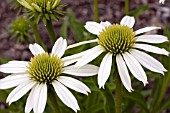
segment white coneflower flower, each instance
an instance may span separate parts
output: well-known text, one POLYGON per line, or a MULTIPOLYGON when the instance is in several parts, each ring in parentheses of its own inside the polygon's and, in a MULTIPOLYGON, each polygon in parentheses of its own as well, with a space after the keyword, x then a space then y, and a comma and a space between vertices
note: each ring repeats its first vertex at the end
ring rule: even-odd
POLYGON ((98 39, 82 42, 69 46, 68 45, 68 49, 73 47, 80 46, 78 45, 89 43, 96 42, 99 44, 91 49, 84 51, 83 55, 75 65, 75 66, 80 67, 88 63, 97 57, 102 53, 105 52, 106 54, 103 59, 100 65, 98 75, 98 82, 99 88, 104 87, 105 83, 107 80, 109 76, 111 71, 112 59, 115 58, 120 78, 125 88, 130 92, 133 90, 131 86, 131 81, 127 67, 128 67, 130 71, 134 76, 134 77, 140 81, 142 81, 145 86, 148 83, 146 74, 143 69, 141 65, 154 72, 164 74, 165 71, 167 71, 161 63, 149 55, 137 49, 139 49, 144 50, 150 52, 158 54, 169 55, 169 52, 164 49, 159 48, 148 44, 143 44, 139 42, 156 43, 161 43, 167 41, 168 41, 167 37, 160 35, 140 35, 140 34, 156 29, 161 29, 158 27, 146 27, 133 32, 133 27, 135 23, 135 21, 134 17, 126 16, 121 20, 120 24, 112 24, 108 22, 101 22, 100 24, 95 22, 87 22, 85 26, 85 27, 89 32, 98 36, 98 39))
POLYGON ((56 93, 61 100, 64 104, 72 109, 76 112, 80 109, 79 108, 76 98, 73 95, 66 87, 67 87, 76 91, 87 95, 90 90, 86 85, 79 81, 70 77, 62 76, 62 73, 67 74, 78 76, 91 76, 97 74, 98 70, 98 67, 90 64, 85 65, 78 69, 73 66, 67 66, 72 63, 73 63, 78 60, 76 59, 69 59, 69 55, 68 57, 61 58, 63 55, 67 46, 66 40, 62 38, 59 38, 56 42, 52 49, 52 50, 51 54, 49 54, 44 51, 42 47, 37 44, 31 44, 30 43, 29 48, 34 56, 29 62, 23 61, 11 61, 6 64, 1 65, 0 67, 0 71, 6 73, 14 73, 0 80, 0 89, 6 89, 14 87, 16 87, 9 95, 7 98, 7 102, 10 104, 18 100, 30 90, 32 90, 31 91, 27 99, 26 105, 25 108, 25 112, 28 113, 33 109, 34 113, 43 113, 44 110, 46 105, 47 97, 47 93, 48 89, 47 86, 51 84, 54 88, 56 93))
POLYGON ((160 5, 161 4, 164 4, 165 0, 159 0, 160 5))

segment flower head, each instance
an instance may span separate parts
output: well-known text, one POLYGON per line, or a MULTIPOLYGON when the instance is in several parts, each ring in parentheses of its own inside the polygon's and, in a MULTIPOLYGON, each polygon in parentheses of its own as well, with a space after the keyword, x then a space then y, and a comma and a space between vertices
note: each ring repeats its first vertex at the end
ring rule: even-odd
POLYGON ((130 92, 133 90, 131 86, 131 80, 129 75, 128 68, 135 78, 143 82, 144 86, 148 83, 146 74, 143 69, 142 66, 154 72, 160 73, 163 74, 166 70, 162 64, 158 61, 149 55, 144 52, 140 51, 143 50, 158 54, 169 55, 169 52, 164 49, 159 48, 148 44, 143 44, 143 42, 152 43, 161 43, 167 41, 168 41, 167 37, 160 35, 140 35, 143 33, 156 29, 161 29, 158 27, 147 27, 134 31, 132 27, 134 26, 135 21, 134 17, 126 16, 121 19, 120 24, 112 24, 106 21, 106 22, 97 23, 95 22, 87 22, 85 26, 86 29, 91 33, 97 35, 98 39, 83 42, 71 46, 70 48, 84 44, 93 42, 97 42, 99 44, 91 49, 90 49, 83 52, 82 51, 83 55, 78 61, 75 65, 76 66, 80 67, 88 63, 93 60, 97 57, 102 53, 105 52, 106 54, 101 62, 98 74, 98 82, 99 88, 103 87, 103 89, 106 82, 109 77, 111 71, 112 61, 113 57, 116 61, 118 72, 120 76, 120 78, 125 88, 130 92))
POLYGON ((91 76, 97 74, 98 70, 98 67, 93 65, 88 64, 78 69, 71 65, 70 65, 78 60, 80 56, 76 57, 72 56, 73 57, 66 56, 68 57, 61 58, 63 55, 66 49, 67 45, 66 40, 62 38, 59 38, 54 45, 52 49, 52 52, 49 54, 44 51, 42 47, 37 44, 31 44, 30 43, 29 48, 34 56, 29 62, 23 61, 11 61, 6 64, 1 65, 0 67, 0 71, 6 73, 12 73, 12 74, 0 80, 0 89, 6 89, 14 87, 16 87, 9 95, 7 98, 7 102, 9 102, 9 104, 18 100, 30 90, 32 90, 31 91, 27 99, 26 105, 25 108, 25 112, 28 113, 32 110, 32 108, 35 113, 43 113, 46 104, 47 98, 47 94, 48 90, 47 86, 51 86, 52 85, 56 93, 61 100, 64 104, 72 109, 76 112, 80 109, 77 102, 76 98, 73 95, 67 88, 67 87, 76 91, 87 95, 90 90, 85 84, 75 79, 70 77, 64 76, 61 74, 68 74, 76 76, 91 76))
POLYGON ((29 14, 31 18, 35 16, 33 15, 37 15, 38 20, 36 21, 39 21, 39 17, 42 16, 43 18, 43 20, 49 20, 51 18, 55 19, 53 20, 57 20, 61 17, 59 16, 64 14, 64 12, 56 8, 64 7, 65 5, 60 4, 60 0, 17 0, 19 3, 27 9, 28 9, 29 13, 29 14))

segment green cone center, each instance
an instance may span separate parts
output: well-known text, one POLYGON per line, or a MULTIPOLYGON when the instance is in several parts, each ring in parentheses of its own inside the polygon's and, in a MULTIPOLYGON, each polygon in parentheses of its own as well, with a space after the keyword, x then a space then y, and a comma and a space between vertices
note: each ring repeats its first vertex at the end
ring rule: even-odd
POLYGON ((55 81, 57 77, 62 73, 62 69, 64 65, 61 59, 61 58, 58 57, 53 55, 54 54, 42 53, 44 54, 39 54, 32 58, 31 59, 29 63, 28 72, 30 75, 31 79, 32 79, 38 82, 43 83, 48 83, 50 84, 54 79, 55 81))
POLYGON ((135 41, 135 32, 133 32, 133 29, 132 29, 127 26, 123 26, 118 24, 114 24, 112 25, 111 25, 107 27, 98 35, 98 40, 99 38, 98 44, 104 47, 107 52, 109 52, 113 53, 114 56, 118 54, 123 53, 126 51, 127 51, 134 45, 135 41))

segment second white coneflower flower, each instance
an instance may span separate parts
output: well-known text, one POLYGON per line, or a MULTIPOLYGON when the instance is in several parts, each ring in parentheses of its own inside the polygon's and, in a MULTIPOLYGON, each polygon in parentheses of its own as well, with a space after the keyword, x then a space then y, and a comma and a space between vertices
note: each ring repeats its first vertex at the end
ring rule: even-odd
POLYGON ((75 66, 80 67, 90 62, 100 55, 101 53, 105 52, 106 54, 101 62, 98 74, 98 82, 99 88, 104 87, 105 84, 110 75, 112 63, 112 59, 115 58, 116 60, 117 67, 120 78, 125 88, 130 92, 133 90, 131 86, 131 81, 127 67, 128 67, 130 71, 134 76, 134 77, 140 81, 142 81, 145 86, 148 83, 146 74, 143 69, 141 65, 154 72, 157 72, 163 74, 166 70, 162 64, 158 61, 149 55, 139 50, 144 50, 150 52, 158 54, 169 55, 169 52, 164 49, 159 48, 148 44, 144 44, 140 42, 155 43, 161 43, 167 41, 167 37, 160 35, 140 35, 140 34, 156 29, 161 29, 158 27, 146 27, 135 31, 131 28, 134 26, 135 21, 134 17, 126 16, 121 20, 120 24, 112 24, 108 22, 101 22, 100 24, 95 22, 87 22, 85 26, 85 27, 89 32, 98 36, 98 39, 82 42, 72 45, 69 46, 68 49, 74 47, 84 44, 88 43, 97 42, 98 44, 97 46, 85 51, 80 54, 84 54, 83 55, 75 65, 75 66))
POLYGON ((48 88, 47 87, 52 85, 56 93, 61 100, 64 104, 72 109, 76 112, 80 109, 78 103, 76 99, 73 95, 66 87, 67 87, 76 91, 87 95, 90 90, 85 84, 75 79, 70 77, 64 76, 61 74, 68 74, 76 76, 91 76, 97 74, 98 70, 98 67, 93 65, 88 64, 78 69, 73 66, 67 66, 78 60, 79 57, 73 59, 68 56, 68 57, 61 58, 65 52, 66 46, 67 48, 67 43, 65 39, 61 38, 59 38, 56 42, 52 49, 52 50, 51 54, 46 53, 43 49, 42 47, 37 44, 30 44, 29 48, 34 56, 29 62, 23 61, 11 61, 6 64, 0 65, 0 71, 6 73, 12 73, 12 74, 0 80, 0 89, 6 89, 14 87, 16 87, 9 95, 7 98, 7 102, 10 104, 18 100, 30 90, 32 90, 31 91, 27 99, 26 105, 25 108, 25 112, 28 113, 33 109, 34 113, 43 113, 46 105, 48 88))

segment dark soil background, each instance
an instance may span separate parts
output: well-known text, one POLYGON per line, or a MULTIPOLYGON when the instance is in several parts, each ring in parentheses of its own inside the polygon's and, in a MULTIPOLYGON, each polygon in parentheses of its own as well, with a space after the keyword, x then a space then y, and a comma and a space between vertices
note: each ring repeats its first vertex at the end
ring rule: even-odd
MULTIPOLYGON (((10 4, 5 0, 0 0, 0 57, 9 59, 14 60, 29 60, 32 55, 31 54, 28 48, 28 45, 24 42, 23 42, 16 44, 16 38, 14 39, 10 39, 11 34, 8 31, 10 27, 10 23, 16 18, 17 11, 13 9, 11 9, 12 4, 10 4)), ((138 29, 147 26, 158 26, 163 27, 168 24, 170 30, 170 0, 166 0, 164 5, 159 4, 159 0, 130 0, 130 10, 132 10, 142 5, 148 4, 149 8, 150 9, 143 14, 136 18, 136 22, 135 27, 134 29, 138 29)), ((124 10, 124 0, 99 0, 99 21, 104 21, 106 20, 111 22, 112 23, 119 23, 122 17, 125 15, 124 10)), ((65 10, 68 8, 72 9, 76 16, 77 20, 83 23, 87 22, 85 21, 93 20, 94 16, 93 11, 93 0, 62 0, 62 2, 67 4, 67 6, 65 10)), ((39 29, 41 33, 41 36, 49 49, 49 51, 52 46, 50 42, 48 35, 45 28, 42 23, 43 22, 40 22, 39 29)), ((53 24, 55 28, 55 31, 58 35, 60 33, 60 29, 62 22, 63 21, 57 21, 59 22, 54 22, 53 24)), ((73 36, 69 31, 69 41, 68 39, 69 44, 74 43, 73 36)), ((158 30, 160 31, 154 31, 152 32, 157 32, 162 35, 162 30, 158 30)), ((4 76, 1 72, 0 74, 0 79, 4 76)), ((3 63, 1 62, 0 62, 1 65, 3 63)), ((33 40, 32 43, 34 43, 33 40)))

